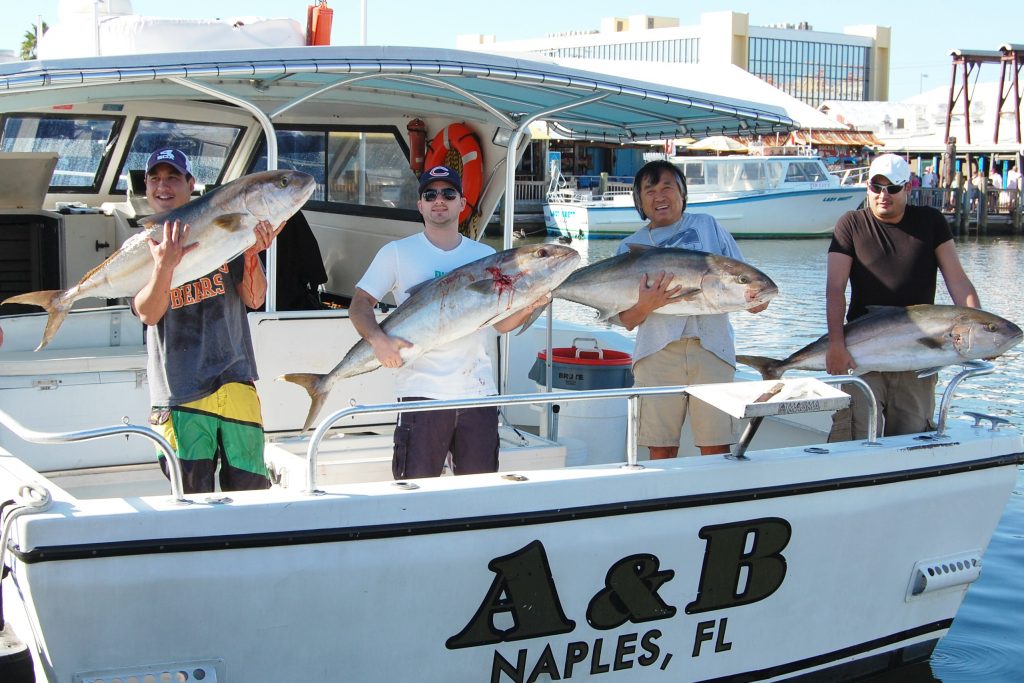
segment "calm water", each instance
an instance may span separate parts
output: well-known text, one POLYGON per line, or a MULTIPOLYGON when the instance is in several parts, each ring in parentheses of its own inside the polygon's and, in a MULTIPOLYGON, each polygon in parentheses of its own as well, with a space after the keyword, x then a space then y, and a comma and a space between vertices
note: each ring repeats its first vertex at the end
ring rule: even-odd
MULTIPOLYGON (((1024 677, 1024 473, 1024 469, 984 558, 983 576, 971 587, 949 634, 939 643, 930 663, 901 670, 878 680, 890 681, 940 681, 944 683, 1021 681, 1024 677)), ((828 239, 814 240, 744 240, 739 243, 745 259, 773 278, 781 291, 766 311, 758 315, 733 314, 738 352, 782 358, 825 333, 824 288, 828 239)), ((984 308, 1020 324, 1024 323, 1024 238, 968 238, 957 242, 959 257, 978 291, 984 308)), ((997 360, 994 374, 968 379, 960 385, 948 418, 961 420, 964 409, 1007 417, 1018 429, 1024 429, 1024 392, 1019 383, 1024 374, 1024 352, 1019 346, 997 360)), ((616 240, 575 241, 571 245, 581 253, 584 265, 615 254, 616 240)), ((555 301, 556 317, 597 325, 591 309, 562 301, 555 301)), ((936 303, 951 303, 940 279, 936 303)), ((956 371, 945 369, 940 376, 940 388, 956 371)))

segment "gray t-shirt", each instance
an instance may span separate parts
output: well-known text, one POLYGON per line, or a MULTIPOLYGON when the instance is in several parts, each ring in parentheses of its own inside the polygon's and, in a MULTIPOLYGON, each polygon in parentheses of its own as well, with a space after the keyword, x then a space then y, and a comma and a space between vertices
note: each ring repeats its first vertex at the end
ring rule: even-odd
POLYGON ((174 406, 197 400, 232 382, 250 382, 257 379, 256 365, 245 307, 235 287, 244 274, 244 257, 238 257, 214 272, 171 290, 171 305, 158 323, 147 327, 148 368, 151 402, 152 406, 174 406))
MULTIPOLYGON (((687 337, 699 338, 700 345, 734 367, 736 366, 734 333, 727 314, 715 314, 692 316, 682 316, 651 313, 638 328, 633 363, 662 349, 672 342, 687 337)), ((631 244, 688 249, 723 255, 741 261, 742 255, 733 237, 711 215, 695 213, 684 213, 680 221, 667 226, 651 229, 645 226, 622 241, 616 253, 625 253, 631 244)))

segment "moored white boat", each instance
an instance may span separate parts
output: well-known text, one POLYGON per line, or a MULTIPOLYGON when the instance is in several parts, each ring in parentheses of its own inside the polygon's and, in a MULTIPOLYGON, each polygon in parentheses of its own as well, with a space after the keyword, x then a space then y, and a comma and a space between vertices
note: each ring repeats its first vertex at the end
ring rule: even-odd
MULTIPOLYGON (((925 658, 955 616, 1014 483, 1024 444, 1016 431, 957 425, 935 433, 825 446, 823 424, 844 397, 826 382, 788 379, 777 401, 754 406, 768 416, 741 459, 688 458, 656 463, 635 459, 631 389, 606 389, 621 408, 621 420, 595 419, 586 466, 566 466, 573 443, 503 429, 502 473, 396 483, 386 478, 393 410, 391 377, 383 370, 338 383, 323 413, 334 412, 309 438, 297 435, 309 404, 301 389, 270 379, 285 371, 327 371, 356 338, 344 309, 275 311, 274 278, 267 311, 250 314, 275 486, 268 491, 186 496, 166 482, 153 463, 153 445, 120 421, 143 423, 148 403, 141 326, 123 305, 76 310, 45 350, 34 354, 45 319, 39 312, 3 311, 0 365, 0 498, 3 508, 3 615, 26 646, 37 681, 163 680, 184 671, 189 680, 525 681, 543 679, 661 680, 778 679, 825 671, 830 678, 925 658), (82 442, 78 439, 120 430, 134 433, 82 442)), ((299 165, 316 173, 321 186, 304 210, 323 252, 331 299, 342 302, 380 244, 421 229, 409 202, 409 119, 420 118, 431 133, 459 121, 477 132, 483 155, 480 226, 513 179, 520 138, 532 118, 553 118, 566 128, 631 139, 685 134, 684 126, 786 128, 786 117, 690 93, 514 59, 438 50, 395 48, 302 49, 139 56, 0 65, 3 151, 32 154, 71 130, 43 206, 3 211, 0 231, 14 243, 43 246, 23 253, 24 287, 69 286, 131 234, 141 202, 128 191, 142 152, 167 141, 189 146, 205 184, 224 182, 259 165, 262 133, 271 139, 266 165, 299 165), (87 204, 56 212, 56 201, 87 204)), ((546 340, 542 326, 501 347, 508 418, 555 436, 524 404, 531 400, 578 404, 587 392, 514 398, 537 388, 526 374, 546 340)), ((691 389, 748 416, 763 382, 691 389)), ((40 159, 0 155, 15 179, 40 159)), ((553 343, 567 347, 582 330, 556 322, 553 343)), ((625 336, 589 331, 604 346, 630 350, 625 336)), ((13 664, 0 658, 0 680, 14 680, 13 664)))
MULTIPOLYGON (((687 157, 667 157, 682 168, 687 178, 688 194, 687 211, 711 214, 734 236, 752 238, 820 237, 831 233, 838 218, 846 211, 858 208, 863 199, 864 186, 843 185, 838 177, 829 172, 818 156, 735 156, 687 157)), ((557 188, 548 194, 544 209, 546 226, 549 233, 565 235, 574 239, 621 238, 633 233, 641 224, 629 192, 596 193, 557 188)))

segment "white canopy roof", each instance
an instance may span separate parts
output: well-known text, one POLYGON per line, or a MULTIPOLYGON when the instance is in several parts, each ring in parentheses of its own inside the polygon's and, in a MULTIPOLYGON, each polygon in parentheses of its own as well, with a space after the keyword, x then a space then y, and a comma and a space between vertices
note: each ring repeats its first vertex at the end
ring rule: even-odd
MULTIPOLYGON (((766 105, 779 108, 802 129, 849 130, 848 126, 844 125, 741 68, 731 64, 717 65, 559 58, 553 61, 564 66, 628 78, 639 78, 654 83, 694 90, 716 96, 734 98, 740 97, 756 105, 766 105)), ((696 131, 692 137, 700 137, 703 133, 696 131)), ((715 131, 708 131, 705 135, 712 135, 715 131)))

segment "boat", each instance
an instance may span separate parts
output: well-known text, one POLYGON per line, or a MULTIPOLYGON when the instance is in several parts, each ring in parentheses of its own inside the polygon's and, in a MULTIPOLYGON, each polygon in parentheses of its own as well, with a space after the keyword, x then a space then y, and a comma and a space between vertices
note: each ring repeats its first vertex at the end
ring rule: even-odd
MULTIPOLYGON (((422 139, 458 123, 476 134, 482 157, 480 197, 465 229, 472 236, 510 189, 531 120, 548 120, 583 137, 634 140, 684 136, 689 129, 785 131, 793 125, 782 113, 698 93, 507 57, 422 48, 334 46, 99 57, 0 65, 0 168, 7 179, 0 217, 6 292, 69 286, 132 234, 147 208, 132 180, 151 148, 174 143, 189 152, 206 189, 262 167, 299 167, 316 175, 319 188, 304 209, 329 273, 323 309, 277 310, 279 243, 269 250, 267 310, 250 314, 274 487, 268 490, 185 495, 173 465, 170 483, 153 463, 155 448, 170 449, 146 425, 148 402, 142 327, 122 301, 80 302, 46 348, 35 353, 46 315, 29 310, 0 309, 0 562, 3 566, 0 679, 93 682, 122 680, 299 681, 770 680, 858 676, 925 659, 953 622, 1024 461, 1022 436, 992 416, 970 423, 945 417, 957 384, 993 366, 966 367, 947 387, 936 432, 826 445, 827 417, 849 399, 835 384, 857 380, 814 376, 691 387, 594 387, 605 349, 629 354, 633 342, 615 331, 587 329, 546 317, 517 338, 493 337, 501 396, 400 406, 407 411, 492 403, 504 409, 499 473, 393 482, 388 471, 396 405, 391 375, 381 370, 338 383, 311 435, 300 433, 309 402, 301 388, 270 379, 288 371, 324 372, 357 338, 344 305, 359 275, 382 243, 420 231, 411 163, 422 139), (637 396, 685 391, 747 422, 743 438, 730 457, 686 457, 652 463, 636 445, 637 396), (589 405, 614 405, 607 415, 589 405)), ((513 202, 505 203, 505 226, 514 225, 513 202)))
MULTIPOLYGON (((830 172, 820 157, 809 155, 668 156, 648 154, 644 156, 664 158, 680 167, 687 180, 687 211, 712 215, 736 238, 774 238, 819 237, 830 235, 838 218, 847 211, 859 208, 865 196, 864 185, 844 184, 840 177, 830 172)), ((567 187, 565 181, 556 177, 546 197, 544 213, 547 232, 577 239, 612 238, 620 239, 633 233, 642 225, 629 190, 623 189, 598 192, 567 187)))

